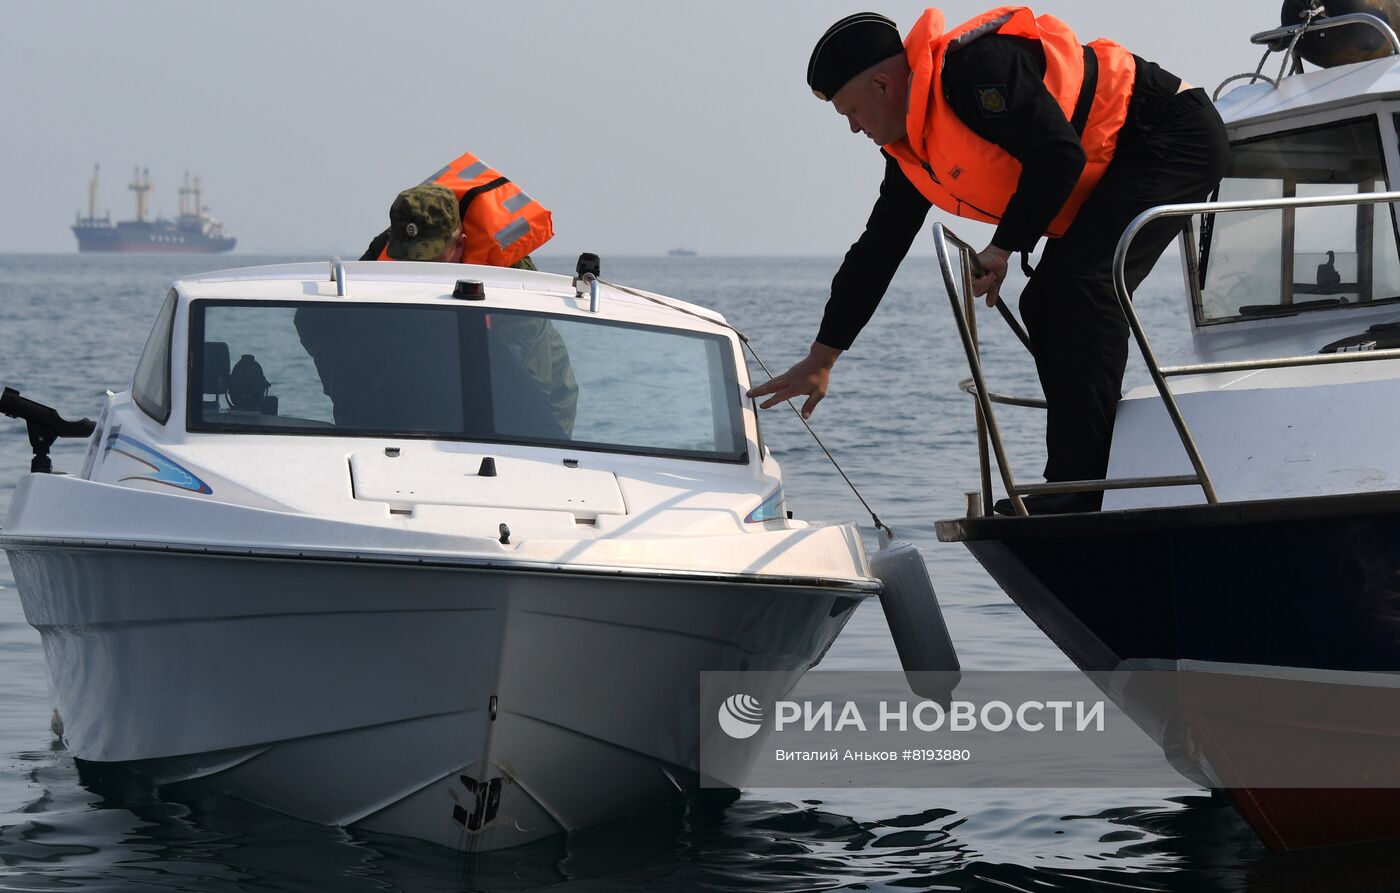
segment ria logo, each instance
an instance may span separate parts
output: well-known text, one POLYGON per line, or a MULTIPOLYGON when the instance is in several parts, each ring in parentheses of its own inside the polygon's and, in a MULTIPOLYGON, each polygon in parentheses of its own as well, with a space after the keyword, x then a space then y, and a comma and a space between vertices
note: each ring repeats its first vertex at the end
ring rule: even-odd
POLYGON ((761 703, 756 699, 746 694, 735 694, 726 699, 719 708, 718 717, 721 728, 726 734, 735 739, 746 739, 757 733, 761 728, 764 715, 761 703))

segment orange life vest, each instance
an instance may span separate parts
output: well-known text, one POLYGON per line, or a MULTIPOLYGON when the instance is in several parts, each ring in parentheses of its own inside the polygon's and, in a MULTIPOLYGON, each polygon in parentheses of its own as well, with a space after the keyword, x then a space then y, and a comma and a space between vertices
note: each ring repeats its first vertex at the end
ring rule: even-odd
MULTIPOLYGON (((471 153, 465 153, 423 181, 451 189, 458 199, 467 245, 461 263, 508 267, 514 265, 553 237, 552 214, 513 183, 471 153)), ((389 260, 386 247, 380 251, 379 260, 389 260)))
MULTIPOLYGON (((1084 49, 1067 25, 1050 15, 1037 16, 1025 6, 995 8, 945 33, 942 11, 928 8, 904 42, 911 75, 906 139, 885 147, 919 191, 937 206, 956 215, 986 222, 998 222, 1017 186, 1022 165, 1002 148, 981 138, 957 117, 942 90, 942 71, 948 51, 991 33, 1034 39, 1042 45, 1046 61, 1045 88, 1072 122, 1085 77, 1084 49)), ((1132 54, 1116 43, 1100 39, 1088 45, 1098 62, 1097 82, 1080 139, 1087 161, 1074 190, 1048 228, 1048 236, 1063 235, 1111 162, 1132 94, 1136 67, 1132 54)), ((993 94, 986 101, 997 102, 993 94)))

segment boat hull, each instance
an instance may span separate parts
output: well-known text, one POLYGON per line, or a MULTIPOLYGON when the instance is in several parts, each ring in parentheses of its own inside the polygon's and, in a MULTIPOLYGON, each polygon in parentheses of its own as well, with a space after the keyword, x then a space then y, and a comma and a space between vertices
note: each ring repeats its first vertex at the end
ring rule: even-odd
POLYGON ((72 227, 80 252, 201 254, 230 252, 236 245, 236 237, 210 236, 196 229, 183 228, 173 224, 141 223, 125 221, 115 225, 76 225, 72 227))
POLYGON ((1400 668, 1400 494, 1394 492, 1025 518, 981 518, 939 522, 940 539, 963 542, 1025 612, 1084 669, 1108 670, 1129 659, 1189 660, 1333 670, 1391 672, 1400 668))
POLYGON ((940 539, 963 542, 1021 609, 1084 671, 1187 670, 1226 675, 1181 684, 1169 699, 1114 698, 1163 748, 1183 775, 1196 783, 1229 789, 1244 816, 1269 846, 1281 849, 1400 837, 1400 782, 1391 766, 1400 747, 1400 614, 1400 493, 1388 492, 1025 518, 970 518, 938 523, 940 539), (1272 781, 1260 785, 1260 754, 1268 756, 1272 781), (1222 691, 1219 679, 1244 679, 1234 691, 1222 691), (1335 787, 1303 780, 1320 777, 1344 779, 1335 787), (1378 697, 1391 706, 1384 709, 1358 709, 1378 697), (1276 781, 1299 778, 1297 787, 1276 781))
POLYGON ((165 786, 220 791, 311 821, 410 836, 465 850, 496 849, 591 825, 647 807, 698 784, 699 673, 709 670, 789 671, 794 683, 824 652, 866 593, 855 589, 622 573, 571 573, 293 556, 175 552, 161 548, 6 542, 27 619, 40 632, 67 745, 79 760, 130 766, 165 786))

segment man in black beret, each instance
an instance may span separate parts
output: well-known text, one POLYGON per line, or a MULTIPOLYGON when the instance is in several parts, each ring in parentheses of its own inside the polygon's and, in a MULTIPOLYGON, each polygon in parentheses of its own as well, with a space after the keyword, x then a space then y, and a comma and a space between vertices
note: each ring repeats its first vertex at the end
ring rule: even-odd
MULTIPOLYGON (((1051 237, 1019 301, 1047 402, 1047 481, 1102 480, 1107 471, 1111 433, 1127 356, 1127 325, 1114 293, 1111 270, 1116 242, 1136 214, 1158 204, 1203 200, 1215 189, 1224 171, 1229 146, 1221 120, 1202 91, 1107 40, 1083 46, 1064 23, 1021 7, 1001 7, 947 30, 940 10, 928 9, 904 39, 891 20, 875 13, 858 13, 836 23, 818 40, 807 69, 808 87, 846 119, 852 133, 862 133, 880 146, 887 163, 884 180, 864 232, 836 272, 821 327, 808 356, 781 375, 749 391, 766 408, 793 397, 807 397, 800 411, 808 417, 827 391, 830 370, 872 315, 933 204, 955 215, 997 224, 991 243, 977 256, 986 273, 974 280, 974 292, 996 303, 1011 253, 1031 251, 1043 235, 1051 237)), ((1126 268, 1129 289, 1135 289, 1184 224, 1180 219, 1163 219, 1145 228, 1135 241, 1126 268)), ((1033 513, 1098 510, 1103 493, 1047 495, 1026 500, 1033 513)))

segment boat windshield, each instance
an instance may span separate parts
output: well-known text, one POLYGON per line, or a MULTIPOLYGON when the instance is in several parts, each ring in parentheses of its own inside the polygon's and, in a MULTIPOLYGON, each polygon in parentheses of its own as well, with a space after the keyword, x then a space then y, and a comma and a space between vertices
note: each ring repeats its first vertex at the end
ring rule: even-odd
MULTIPOLYGON (((1221 213, 1208 218, 1202 247, 1203 277, 1200 304, 1194 309, 1198 326, 1264 316, 1288 315, 1304 310, 1400 299, 1400 261, 1395 224, 1389 204, 1221 213)), ((1223 201, 1349 195, 1388 189, 1377 119, 1365 117, 1233 142, 1230 163, 1217 197, 1223 201)))
POLYGON ((733 462, 747 462, 739 386, 730 341, 724 335, 489 308, 318 302, 204 301, 192 302, 188 429, 197 432, 407 437, 539 445, 733 462))

